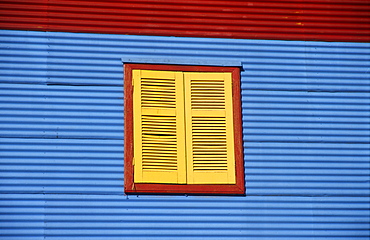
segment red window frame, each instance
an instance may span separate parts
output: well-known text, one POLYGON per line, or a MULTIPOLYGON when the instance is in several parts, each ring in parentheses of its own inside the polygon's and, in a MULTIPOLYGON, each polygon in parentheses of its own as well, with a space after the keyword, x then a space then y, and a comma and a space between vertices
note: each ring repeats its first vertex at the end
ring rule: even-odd
POLYGON ((131 64, 124 64, 124 189, 125 193, 130 194, 136 193, 149 194, 159 193, 164 194, 199 194, 204 195, 208 194, 225 195, 245 195, 243 150, 242 129, 241 98, 240 87, 240 69, 236 67, 193 66, 183 65, 163 65, 141 64, 129 63, 131 64), (233 112, 234 118, 234 139, 236 184, 172 184, 150 183, 134 183, 134 177, 133 154, 134 150, 133 137, 133 98, 132 69, 149 70, 177 71, 190 72, 230 72, 232 76, 233 112))

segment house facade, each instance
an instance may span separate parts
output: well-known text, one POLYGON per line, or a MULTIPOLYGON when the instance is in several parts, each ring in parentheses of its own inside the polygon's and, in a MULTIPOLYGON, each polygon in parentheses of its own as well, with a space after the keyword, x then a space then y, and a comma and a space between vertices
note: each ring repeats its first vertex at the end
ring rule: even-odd
POLYGON ((370 199, 369 181, 370 169, 369 133, 370 80, 370 5, 368 0, 346 1, 335 0, 303 2, 298 0, 268 1, 183 0, 174 2, 167 0, 100 1, 66 0, 14 0, 1 2, 0 21, 0 113, 0 186, 1 218, 0 239, 276 239, 369 239, 370 199), (127 168, 125 126, 124 64, 151 64, 175 66, 234 67, 240 71, 240 109, 245 193, 235 195, 227 193, 145 193, 125 192, 124 188, 127 168))

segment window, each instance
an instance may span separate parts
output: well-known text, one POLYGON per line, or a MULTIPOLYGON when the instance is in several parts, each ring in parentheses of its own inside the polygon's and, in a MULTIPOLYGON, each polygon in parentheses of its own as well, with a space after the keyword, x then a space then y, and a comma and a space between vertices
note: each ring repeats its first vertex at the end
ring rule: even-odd
POLYGON ((227 67, 125 64, 125 193, 170 193, 193 194, 244 194, 244 172, 242 138, 240 95, 240 75, 239 68, 227 67))

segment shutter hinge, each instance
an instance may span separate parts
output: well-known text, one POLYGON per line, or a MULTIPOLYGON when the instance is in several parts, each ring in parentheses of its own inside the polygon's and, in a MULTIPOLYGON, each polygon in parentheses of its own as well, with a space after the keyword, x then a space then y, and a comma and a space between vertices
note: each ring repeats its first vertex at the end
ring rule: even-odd
POLYGON ((133 160, 132 164, 134 167, 135 163, 135 158, 133 156, 132 162, 133 160))

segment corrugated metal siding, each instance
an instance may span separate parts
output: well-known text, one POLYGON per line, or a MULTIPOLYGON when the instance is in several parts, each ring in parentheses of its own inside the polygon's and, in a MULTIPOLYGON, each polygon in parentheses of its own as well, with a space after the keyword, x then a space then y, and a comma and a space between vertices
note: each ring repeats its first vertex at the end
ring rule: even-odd
POLYGON ((367 240, 369 235, 368 228, 369 217, 365 210, 370 206, 366 198, 352 197, 260 197, 253 196, 244 198, 224 197, 205 198, 199 197, 127 197, 116 195, 98 195, 12 194, 2 197, 1 208, 5 213, 0 216, 2 226, 0 239, 130 239, 262 239, 300 239, 304 240, 321 239, 360 239, 367 240))
POLYGON ((0 190, 1 194, 0 239, 200 239, 369 239, 369 124, 370 88, 369 83, 370 43, 331 43, 160 37, 11 31, 1 30, 0 35, 0 92, 0 148, 0 190), (181 59, 185 61, 242 61, 245 70, 242 74, 242 96, 245 151, 246 197, 168 196, 124 196, 123 189, 123 79, 122 57, 181 59))
POLYGON ((46 31, 81 32, 145 35, 207 37, 254 39, 268 39, 361 42, 370 42, 370 5, 368 0, 327 0, 323 1, 281 0, 268 1, 222 0, 141 0, 119 1, 55 0, 2 0, 0 4, 1 12, 0 28, 10 29, 46 31))

